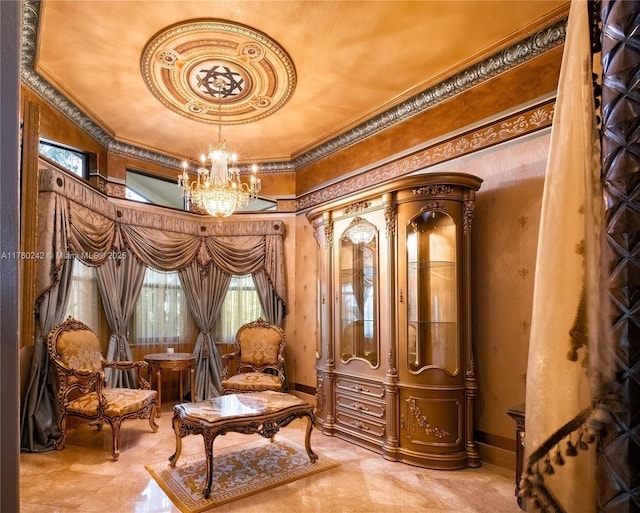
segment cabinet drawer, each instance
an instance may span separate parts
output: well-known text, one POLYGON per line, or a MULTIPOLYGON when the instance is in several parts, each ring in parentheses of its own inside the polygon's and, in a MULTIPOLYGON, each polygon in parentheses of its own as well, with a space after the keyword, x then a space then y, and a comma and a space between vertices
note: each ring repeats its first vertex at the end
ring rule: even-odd
POLYGON ((380 402, 366 397, 361 394, 349 394, 345 392, 339 391, 336 394, 336 404, 338 409, 347 412, 352 412, 359 413, 365 416, 381 420, 385 420, 385 403, 380 402))
POLYGON ((385 396, 384 387, 382 383, 359 380, 355 378, 340 376, 336 376, 336 387, 337 391, 344 391, 361 394, 364 396, 381 399, 385 396))
POLYGON ((360 436, 381 438, 381 441, 385 434, 385 427, 384 423, 377 422, 358 417, 351 412, 338 407, 336 413, 336 425, 344 431, 350 431, 360 436))

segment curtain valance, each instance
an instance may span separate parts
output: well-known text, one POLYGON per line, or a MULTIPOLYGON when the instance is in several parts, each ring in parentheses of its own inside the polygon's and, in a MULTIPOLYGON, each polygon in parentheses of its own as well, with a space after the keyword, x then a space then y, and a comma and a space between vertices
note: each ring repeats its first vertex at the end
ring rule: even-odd
POLYGON ((281 221, 222 221, 212 218, 109 198, 64 172, 50 167, 43 167, 40 171, 38 212, 38 249, 43 257, 39 262, 37 292, 38 302, 56 282, 64 260, 72 255, 89 265, 100 266, 108 259, 136 258, 146 266, 163 271, 177 271, 188 267, 195 263, 203 276, 209 274, 211 265, 227 275, 255 274, 263 270, 286 313, 283 239, 286 225, 281 221))

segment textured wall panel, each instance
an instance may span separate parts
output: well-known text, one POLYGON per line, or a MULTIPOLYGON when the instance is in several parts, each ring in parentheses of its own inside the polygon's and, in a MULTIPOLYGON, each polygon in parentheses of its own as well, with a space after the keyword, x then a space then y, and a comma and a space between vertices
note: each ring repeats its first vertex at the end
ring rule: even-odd
POLYGON ((603 1, 601 13, 603 25, 602 45, 603 77, 602 119, 603 141, 602 152, 608 235, 607 239, 612 263, 609 286, 613 317, 621 409, 613 414, 613 422, 604 438, 598 463, 600 511, 604 513, 631 513, 640 511, 640 243, 640 33, 640 1, 603 1))

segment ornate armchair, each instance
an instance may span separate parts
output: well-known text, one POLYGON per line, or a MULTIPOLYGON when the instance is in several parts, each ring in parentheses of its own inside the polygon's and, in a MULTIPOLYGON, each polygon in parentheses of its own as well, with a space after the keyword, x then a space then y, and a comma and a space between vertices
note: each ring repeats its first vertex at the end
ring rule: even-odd
POLYGON ((284 330, 261 319, 242 325, 236 333, 236 351, 222 356, 224 367, 222 373, 222 384, 223 394, 251 392, 271 390, 276 391, 286 391, 286 382, 283 353, 286 343, 284 330))
POLYGON ((55 326, 48 335, 47 345, 51 363, 55 371, 57 382, 58 424, 61 434, 60 438, 55 442, 55 449, 63 449, 67 433, 67 418, 71 416, 81 418, 96 424, 99 431, 105 422, 111 426, 113 439, 112 446, 112 455, 115 462, 119 456, 119 438, 121 423, 128 418, 148 419, 153 433, 159 429, 155 421, 158 399, 156 390, 150 390, 150 383, 145 377, 148 373, 148 363, 140 361, 134 362, 129 361, 107 362, 103 357, 98 339, 91 329, 83 323, 69 316, 65 321, 55 326), (106 386, 104 372, 106 368, 123 370, 136 369, 140 389, 118 388, 110 388, 106 386))

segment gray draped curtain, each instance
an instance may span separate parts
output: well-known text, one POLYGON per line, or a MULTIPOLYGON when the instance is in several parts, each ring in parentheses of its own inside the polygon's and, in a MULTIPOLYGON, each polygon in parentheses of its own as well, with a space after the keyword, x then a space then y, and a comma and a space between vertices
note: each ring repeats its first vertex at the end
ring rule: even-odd
POLYGON ((67 240, 68 219, 65 199, 54 195, 43 195, 40 201, 40 207, 50 223, 39 232, 38 242, 43 254, 50 256, 38 270, 41 278, 40 283, 46 282, 48 286, 37 289, 37 302, 35 309, 36 335, 30 377, 21 414, 21 451, 40 452, 53 449, 53 443, 61 436, 57 423, 57 406, 54 380, 56 376, 50 375, 49 355, 47 349, 47 336, 51 329, 58 323, 62 321, 68 304, 69 290, 73 267, 73 258, 66 252, 67 240), (45 281, 42 276, 48 277, 45 281))
POLYGON ((264 313, 268 322, 281 327, 287 312, 283 291, 285 273, 284 260, 283 237, 269 235, 265 237, 265 266, 261 269, 253 273, 253 277, 261 304, 264 313))
POLYGON ((221 389, 221 376, 222 362, 211 333, 211 328, 214 322, 218 318, 232 276, 225 273, 217 267, 213 267, 204 275, 197 264, 193 264, 179 271, 179 277, 187 298, 190 310, 200 330, 194 349, 194 355, 196 359, 195 401, 199 401, 220 395, 221 389))
MULTIPOLYGON (((265 248, 269 245, 265 236, 226 237, 222 236, 214 238, 207 238, 204 245, 207 255, 211 255, 214 264, 204 269, 195 261, 188 267, 180 270, 179 274, 191 311, 201 331, 198 337, 194 351, 196 358, 196 401, 219 395, 221 390, 221 361, 211 333, 212 326, 219 315, 232 275, 258 274, 265 276, 262 287, 266 295, 274 296, 271 286, 264 270, 265 262, 265 248)), ((281 304, 274 298, 273 303, 281 304)))
MULTIPOLYGON (((73 256, 98 269, 100 288, 112 333, 107 358, 130 358, 126 336, 126 325, 138 295, 145 266, 162 271, 179 271, 191 310, 201 330, 195 349, 198 361, 196 397, 201 399, 219 394, 220 359, 210 334, 211 325, 218 315, 231 275, 258 275, 256 286, 272 323, 280 325, 286 312, 286 294, 283 245, 284 225, 282 221, 220 222, 216 219, 162 209, 108 198, 81 181, 41 160, 39 176, 38 215, 38 247, 44 258, 37 260, 36 279, 37 313, 39 317, 29 387, 22 411, 22 447, 26 450, 37 450, 36 438, 40 447, 51 448, 56 435, 54 398, 47 379, 49 363, 46 351, 46 335, 65 313, 73 256)), ((129 378, 122 377, 109 384, 124 385, 129 378)))
POLYGON ((252 275, 256 288, 263 312, 264 312, 267 322, 281 327, 286 313, 284 304, 275 293, 273 287, 264 270, 260 270, 252 275))
MULTIPOLYGON (((106 317, 112 332, 108 346, 106 359, 110 361, 129 361, 133 359, 127 336, 127 327, 141 290, 144 279, 146 267, 126 252, 120 252, 116 255, 115 253, 100 266, 96 268, 98 285, 101 295, 106 317)), ((134 370, 123 371, 109 368, 105 370, 106 385, 113 387, 135 388, 137 384, 136 374, 134 370)))

